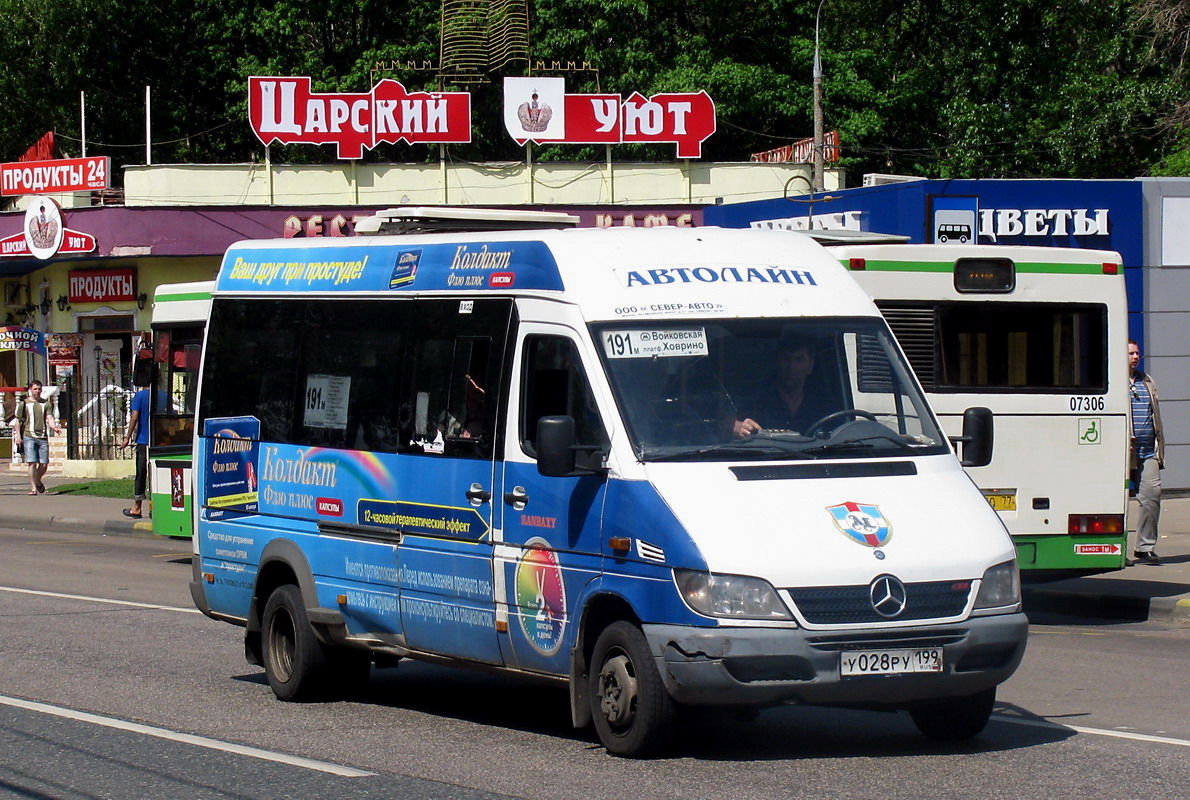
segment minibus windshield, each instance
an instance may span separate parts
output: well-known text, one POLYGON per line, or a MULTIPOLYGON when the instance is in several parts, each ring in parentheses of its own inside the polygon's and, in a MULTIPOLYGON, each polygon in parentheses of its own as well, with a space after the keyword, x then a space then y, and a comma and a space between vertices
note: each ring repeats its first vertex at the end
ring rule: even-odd
POLYGON ((593 331, 636 453, 642 461, 713 461, 866 458, 946 453, 949 447, 882 319, 876 318, 789 319, 637 320, 595 326, 593 331))

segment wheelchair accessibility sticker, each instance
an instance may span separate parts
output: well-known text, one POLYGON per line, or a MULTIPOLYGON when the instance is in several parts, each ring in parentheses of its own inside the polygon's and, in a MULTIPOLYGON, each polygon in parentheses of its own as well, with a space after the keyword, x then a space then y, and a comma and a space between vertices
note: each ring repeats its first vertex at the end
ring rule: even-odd
POLYGON ((1101 429, 1101 418, 1079 418, 1078 423, 1079 445, 1096 445, 1100 444, 1102 440, 1101 429))
POLYGON ((854 542, 874 548, 885 545, 891 537, 891 526, 876 505, 849 502, 827 507, 838 529, 854 542))

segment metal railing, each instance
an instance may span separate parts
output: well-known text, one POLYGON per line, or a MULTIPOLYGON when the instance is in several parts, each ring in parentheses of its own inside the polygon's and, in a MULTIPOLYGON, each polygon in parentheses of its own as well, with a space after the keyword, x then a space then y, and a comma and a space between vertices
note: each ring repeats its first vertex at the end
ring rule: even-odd
POLYGON ((134 456, 133 448, 121 448, 131 411, 131 403, 134 393, 127 388, 129 375, 122 375, 119 383, 103 379, 88 378, 81 381, 81 386, 70 380, 62 386, 58 396, 58 418, 66 423, 66 458, 72 460, 127 460, 134 456))

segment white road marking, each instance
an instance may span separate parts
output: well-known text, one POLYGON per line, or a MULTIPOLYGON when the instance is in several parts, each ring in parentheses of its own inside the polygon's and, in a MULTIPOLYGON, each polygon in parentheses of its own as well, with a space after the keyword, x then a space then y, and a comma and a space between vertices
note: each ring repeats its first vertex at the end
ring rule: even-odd
POLYGON ((59 717, 126 731, 205 748, 313 770, 345 777, 371 777, 374 773, 340 765, 217 740, 127 721, 56 706, 0 695, 0 704, 59 717))
POLYGON ((77 600, 157 610, 162 610, 186 613, 201 613, 195 608, 187 608, 96 597, 10 587, 0 586, 0 591, 49 597, 63 599, 77 600))
MULTIPOLYGON (((1190 740, 1144 734, 1118 730, 1101 729, 1055 723, 1044 720, 1033 720, 996 714, 992 716, 994 720, 1015 724, 1074 731, 1081 734, 1103 736, 1155 743, 1190 747, 1190 740)), ((197 609, 176 607, 68 594, 0 586, 0 591, 87 601, 152 609, 191 613, 200 613, 197 609)), ((162 738, 189 737, 176 739, 180 741, 191 741, 201 746, 233 748, 240 746, 221 743, 211 740, 204 740, 200 737, 190 737, 185 734, 173 734, 162 738), (203 740, 212 744, 202 744, 203 740)), ((265 759, 269 751, 256 751, 252 748, 242 748, 231 752, 254 751, 244 753, 265 759)), ((355 777, 372 774, 352 770, 348 773, 337 773, 355 777)), ((143 732, 155 730, 167 733, 171 732, 139 726, 126 729, 137 730, 144 728, 143 732)), ((0 704, 14 699, 0 695, 0 704)), ((288 757, 279 756, 268 760, 282 760, 288 757)), ((297 759, 283 763, 296 763, 304 759, 297 759)), ((8 704, 20 704, 26 701, 15 701, 8 704)), ((91 722, 106 718, 96 717, 91 722)), ((129 726, 135 726, 135 723, 123 723, 129 726)), ((81 712, 71 712, 90 717, 81 712)), ((108 724, 100 721, 95 724, 108 724)), ((323 762, 308 762, 317 764, 323 762)))
POLYGON ((994 720, 1009 723, 1062 730, 1070 730, 1082 734, 1102 736, 1178 746, 1190 747, 1190 740, 1130 732, 1132 731, 1091 728, 1051 722, 1044 720, 1032 720, 1000 715, 993 715, 994 720))

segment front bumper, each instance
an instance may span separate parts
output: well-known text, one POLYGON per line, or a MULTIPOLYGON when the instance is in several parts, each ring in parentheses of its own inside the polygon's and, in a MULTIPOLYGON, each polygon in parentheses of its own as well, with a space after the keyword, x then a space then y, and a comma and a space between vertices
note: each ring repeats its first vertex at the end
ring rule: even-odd
POLYGON ((675 701, 692 705, 739 705, 814 704, 889 707, 907 706, 919 701, 974 694, 1002 683, 1015 671, 1024 654, 1029 624, 1023 612, 974 618, 956 624, 825 632, 786 628, 699 628, 669 625, 643 625, 643 629, 665 685, 675 701), (839 675, 842 650, 882 650, 942 646, 943 672, 847 677, 839 675))

